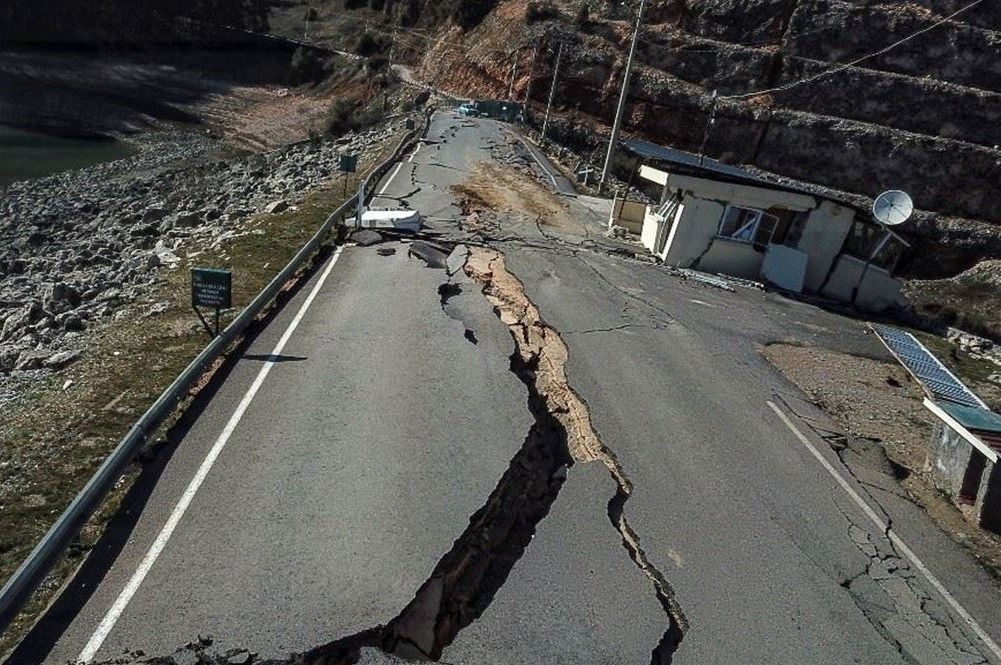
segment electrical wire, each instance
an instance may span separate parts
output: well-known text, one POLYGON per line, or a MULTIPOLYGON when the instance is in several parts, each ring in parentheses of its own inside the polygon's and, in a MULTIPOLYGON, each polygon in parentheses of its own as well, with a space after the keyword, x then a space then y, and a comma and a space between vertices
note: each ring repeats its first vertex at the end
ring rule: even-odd
POLYGON ((767 89, 734 95, 723 95, 719 98, 730 100, 744 99, 787 90, 842 71, 855 66, 864 61, 886 53, 911 40, 947 22, 953 18, 975 7, 986 0, 975 0, 975 1, 940 19, 931 25, 914 32, 907 36, 879 50, 855 59, 849 62, 841 64, 833 69, 823 72, 779 86, 767 89))

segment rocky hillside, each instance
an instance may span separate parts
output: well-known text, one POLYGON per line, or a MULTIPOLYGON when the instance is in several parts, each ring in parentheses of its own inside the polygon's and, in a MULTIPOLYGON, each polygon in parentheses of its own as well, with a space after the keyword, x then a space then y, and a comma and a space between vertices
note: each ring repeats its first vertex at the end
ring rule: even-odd
MULTIPOLYGON (((720 95, 706 149, 709 155, 841 192, 861 205, 884 189, 908 190, 920 211, 905 229, 917 247, 904 270, 923 284, 952 279, 971 288, 948 288, 949 292, 989 293, 1001 248, 1001 4, 985 0, 940 25, 935 24, 968 4, 961 0, 923 0, 881 3, 853 0, 649 0, 638 47, 624 131, 655 142, 698 151, 713 107, 712 90, 720 95), (882 54, 805 83, 797 83, 884 48, 926 27, 931 29, 882 54)), ((538 111, 546 104, 558 43, 565 45, 555 99, 553 136, 599 165, 619 92, 637 1, 622 4, 595 0, 453 0, 425 3, 423 15, 401 12, 409 3, 376 0, 365 7, 349 0, 339 12, 364 14, 378 8, 391 20, 434 30, 431 40, 408 31, 398 32, 396 57, 417 64, 424 79, 462 96, 506 96, 514 69, 514 98, 529 96, 538 111), (491 11, 476 21, 463 20, 466 3, 491 11)), ((970 319, 969 324, 1000 334, 1001 302, 970 319)), ((910 294, 918 306, 946 315, 956 302, 940 303, 919 285, 910 294)))
POLYGON ((36 369, 58 369, 76 359, 84 342, 81 332, 114 315, 158 278, 158 267, 177 268, 192 239, 219 243, 248 232, 243 226, 255 215, 282 212, 317 185, 337 175, 341 153, 359 153, 370 159, 387 139, 399 131, 402 121, 332 139, 299 143, 269 152, 225 159, 218 157, 219 143, 193 132, 153 133, 142 138, 140 152, 135 157, 41 179, 14 183, 0 196, 0 406, 17 391, 4 378, 8 374, 24 375, 36 369))

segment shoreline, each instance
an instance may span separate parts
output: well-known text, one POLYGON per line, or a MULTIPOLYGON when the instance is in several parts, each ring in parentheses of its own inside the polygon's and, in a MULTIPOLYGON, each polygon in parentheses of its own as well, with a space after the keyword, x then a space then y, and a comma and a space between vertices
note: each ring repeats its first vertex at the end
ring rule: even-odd
POLYGON ((15 182, 29 181, 135 156, 140 150, 134 143, 122 137, 104 137, 78 138, 37 131, 0 122, 0 192, 15 182))

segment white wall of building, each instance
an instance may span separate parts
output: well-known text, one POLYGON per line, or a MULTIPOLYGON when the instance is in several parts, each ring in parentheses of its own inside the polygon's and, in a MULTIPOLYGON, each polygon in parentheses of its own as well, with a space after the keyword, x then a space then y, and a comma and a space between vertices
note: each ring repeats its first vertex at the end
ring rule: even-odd
POLYGON ((839 259, 826 285, 822 291, 822 295, 844 302, 852 302, 857 287, 858 291, 854 304, 861 309, 872 312, 879 312, 894 306, 904 306, 908 303, 902 292, 902 283, 886 271, 873 265, 866 266, 865 261, 843 254, 839 259))
POLYGON ((683 208, 668 236, 662 257, 667 265, 682 267, 689 267, 706 252, 717 233, 721 217, 725 208, 721 203, 695 198, 685 197, 683 208))
POLYGON ((802 234, 796 248, 808 255, 807 268, 804 284, 805 290, 815 293, 819 291, 843 245, 854 219, 854 211, 824 200, 818 207, 810 212, 802 234))
POLYGON ((698 263, 698 269, 709 272, 726 274, 750 280, 759 280, 765 253, 757 251, 751 244, 745 242, 723 238, 716 238, 698 263))

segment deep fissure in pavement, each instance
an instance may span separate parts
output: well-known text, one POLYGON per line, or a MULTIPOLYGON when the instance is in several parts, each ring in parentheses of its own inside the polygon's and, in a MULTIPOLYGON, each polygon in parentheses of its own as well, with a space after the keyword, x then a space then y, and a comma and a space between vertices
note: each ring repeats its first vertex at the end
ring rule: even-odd
MULTIPOLYGON (((668 664, 689 626, 666 579, 649 561, 622 510, 633 488, 611 451, 602 445, 593 429, 586 403, 570 389, 564 369, 568 350, 556 331, 541 320, 537 309, 526 297, 522 283, 504 267, 502 253, 473 247, 461 269, 479 285, 516 342, 509 367, 528 388, 528 408, 535 419, 521 447, 491 494, 401 613, 387 623, 336 640, 284 660, 258 661, 256 655, 243 650, 212 655, 201 642, 185 647, 171 656, 141 660, 145 662, 169 664, 190 661, 193 651, 199 664, 246 665, 253 663, 276 665, 351 665, 359 661, 362 648, 377 648, 386 653, 412 660, 440 660, 446 647, 487 609, 532 540, 539 523, 548 515, 573 463, 601 462, 608 468, 619 489, 608 503, 608 515, 633 563, 651 580, 667 619, 667 629, 651 654, 651 664, 668 664)), ((450 282, 437 290, 443 311, 449 299, 461 293, 461 287, 450 282)))
POLYGON ((670 663, 688 628, 688 622, 676 599, 672 588, 663 575, 649 560, 641 545, 639 536, 630 526, 624 512, 624 507, 633 490, 633 486, 612 451, 603 445, 593 429, 587 404, 569 385, 565 370, 568 348, 557 331, 543 321, 538 310, 525 293, 524 286, 505 266, 503 254, 495 250, 475 246, 470 251, 464 267, 466 274, 482 286, 484 294, 494 306, 496 314, 509 328, 516 343, 516 356, 521 356, 523 362, 535 368, 529 381, 523 378, 533 394, 542 394, 549 413, 562 424, 567 434, 568 451, 576 462, 602 462, 617 484, 617 491, 608 503, 608 518, 622 538, 622 543, 635 565, 649 578, 666 616, 668 625, 661 640, 652 652, 651 662, 655 665, 670 663))
POLYGON ((545 400, 534 387, 533 376, 537 368, 514 353, 511 358, 511 368, 529 387, 528 403, 535 420, 520 450, 483 507, 472 516, 469 526, 439 563, 409 605, 386 627, 381 646, 386 651, 402 657, 439 660, 444 649, 461 631, 485 611, 532 539, 538 524, 548 513, 566 477, 566 470, 573 462, 567 450, 565 429, 546 407, 545 400))

